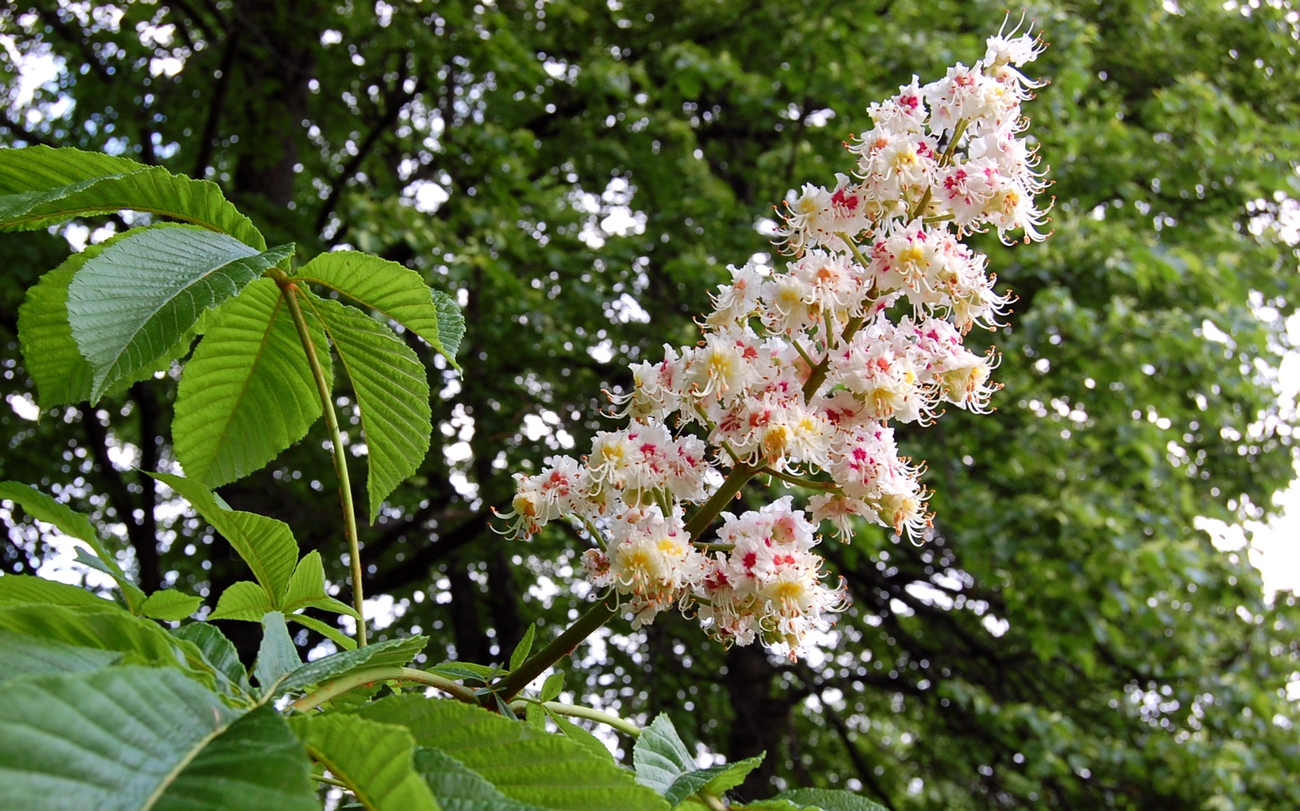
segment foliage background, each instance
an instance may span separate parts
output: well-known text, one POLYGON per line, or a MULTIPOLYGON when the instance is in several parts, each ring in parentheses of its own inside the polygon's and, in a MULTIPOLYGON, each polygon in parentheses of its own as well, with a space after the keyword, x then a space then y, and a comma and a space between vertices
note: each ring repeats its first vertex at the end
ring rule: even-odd
MULTIPOLYGON (((892 808, 1289 808, 1300 804, 1296 705, 1297 608, 1291 595, 1267 603, 1244 554, 1216 551, 1197 518, 1258 518, 1292 476, 1294 407, 1272 392, 1298 287, 1294 224, 1300 137, 1300 23, 1287 3, 1035 2, 1027 12, 1053 46, 1034 67, 1053 81, 1027 109, 1056 186, 1052 241, 1007 250, 983 239, 999 278, 1019 296, 1011 332, 992 336, 1003 355, 995 415, 950 414, 935 428, 905 434, 910 453, 928 461, 937 533, 920 549, 869 529, 852 546, 827 549, 855 598, 820 654, 795 664, 749 649, 720 650, 689 623, 664 617, 644 634, 618 622, 574 657, 569 685, 586 684, 581 699, 645 720, 667 711, 690 742, 734 760, 769 751, 744 792, 763 797, 777 784, 852 787, 892 808)), ((345 244, 402 262, 461 298, 468 324, 459 377, 428 355, 443 384, 432 398, 434 447, 419 474, 362 533, 376 613, 398 617, 379 637, 422 631, 450 655, 477 662, 502 661, 531 621, 552 632, 580 609, 570 594, 578 541, 559 530, 524 546, 493 535, 489 507, 508 503, 513 472, 534 470, 550 452, 586 449, 607 389, 627 383, 625 364, 695 338, 691 321, 729 265, 771 249, 760 229, 786 191, 849 167, 839 143, 866 126, 865 106, 917 74, 928 81, 954 61, 972 62, 1003 18, 1003 5, 978 2, 756 2, 348 3, 229 0, 106 3, 28 0, 0 10, 1 145, 45 144, 107 151, 217 181, 274 243, 296 241, 306 253, 345 244), (23 93, 18 67, 35 57, 61 68, 53 83, 23 93)), ((168 375, 99 404, 32 415, 37 398, 18 355, 15 320, 24 289, 69 251, 63 237, 22 235, 0 243, 9 282, 0 287, 1 388, 13 408, 0 414, 0 477, 39 484, 113 529, 146 590, 170 583, 211 595, 244 576, 232 551, 139 471, 169 467, 172 379, 168 375)), ((321 549, 332 582, 345 582, 331 474, 316 433, 260 473, 222 489, 231 505, 288 520, 306 550, 321 549)), ((52 540, 14 511, 0 566, 28 574, 58 559, 52 540)), ((96 240, 125 224, 111 217, 85 224, 96 240)))

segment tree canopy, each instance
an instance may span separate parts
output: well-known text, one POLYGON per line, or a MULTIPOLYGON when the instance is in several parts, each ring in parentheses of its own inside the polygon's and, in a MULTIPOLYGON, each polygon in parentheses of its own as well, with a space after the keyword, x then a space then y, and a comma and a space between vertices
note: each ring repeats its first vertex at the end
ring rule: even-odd
MULTIPOLYGON (((1243 551, 1217 550, 1201 521, 1259 518, 1293 476, 1294 409, 1276 399, 1276 374, 1300 290, 1294 235, 1300 149, 1300 13, 1286 2, 1070 3, 1035 2, 1025 15, 1052 45, 1033 67, 1050 81, 1026 109, 1053 183, 1052 239, 1004 248, 981 236, 1001 285, 1017 296, 1008 328, 991 337, 1002 357, 992 417, 952 413, 931 430, 898 432, 908 455, 925 460, 937 523, 923 545, 874 528, 827 552, 854 600, 816 654, 796 663, 707 640, 694 625, 666 616, 637 633, 620 621, 574 653, 568 683, 580 698, 632 718, 667 713, 690 744, 734 760, 770 753, 742 790, 755 799, 795 785, 852 788, 890 808, 1284 808, 1300 806, 1297 604, 1290 594, 1269 601, 1243 551)), ((1 146, 76 146, 215 181, 275 246, 292 242, 306 253, 351 246, 403 265, 457 299, 467 322, 456 369, 409 335, 412 355, 432 370, 432 447, 412 479, 394 490, 360 533, 375 612, 393 618, 376 636, 430 635, 436 649, 479 664, 506 660, 531 623, 551 636, 581 609, 577 537, 556 525, 527 545, 495 534, 492 508, 509 506, 515 472, 533 473, 555 452, 581 453, 607 424, 603 391, 629 387, 627 365, 696 339, 694 321, 731 265, 773 250, 771 209, 805 182, 828 183, 848 166, 841 142, 869 126, 865 106, 911 80, 981 56, 985 37, 1004 24, 1003 6, 982 2, 483 2, 18 2, 0 10, 1 146), (23 78, 44 65, 54 78, 34 87, 23 78)), ((19 349, 20 304, 38 275, 70 255, 68 235, 98 243, 131 224, 122 214, 88 218, 70 232, 4 235, 0 322, 3 353, 0 478, 37 484, 105 526, 146 591, 167 584, 214 596, 246 576, 231 549, 144 473, 175 468, 176 378, 165 369, 111 389, 100 402, 57 406, 19 349)), ((334 584, 347 581, 321 427, 262 469, 219 488, 230 506, 285 520, 334 584)), ((12 575, 68 566, 49 533, 14 509, 0 563, 12 575)), ((351 456, 365 455, 355 391, 339 386, 351 456)), ((229 622, 229 634, 248 655, 258 639, 229 622)), ((303 630, 296 641, 310 649, 323 637, 303 630)))

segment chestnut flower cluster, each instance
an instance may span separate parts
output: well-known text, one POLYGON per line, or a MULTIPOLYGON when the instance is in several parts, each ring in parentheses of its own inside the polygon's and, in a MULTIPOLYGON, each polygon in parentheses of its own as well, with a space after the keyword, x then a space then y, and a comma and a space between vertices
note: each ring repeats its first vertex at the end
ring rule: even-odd
POLYGON ((700 619, 711 636, 745 645, 757 640, 794 656, 809 632, 847 604, 844 586, 825 583, 822 558, 814 552, 820 524, 847 543, 856 521, 876 522, 918 542, 931 523, 920 467, 900 456, 891 423, 931 424, 948 405, 980 413, 989 410, 997 355, 971 353, 962 338, 973 327, 999 327, 1010 298, 997 293, 985 259, 960 241, 972 232, 994 229, 1005 242, 1013 232, 1040 241, 1045 217, 1035 200, 1046 184, 1024 139, 1020 105, 1037 85, 1018 70, 1042 51, 1036 37, 1000 34, 988 40, 986 56, 973 66, 955 65, 944 78, 921 87, 915 79, 891 99, 868 108, 873 128, 846 146, 857 162, 852 176, 839 174, 832 189, 808 184, 788 204, 777 242, 790 260, 779 270, 753 262, 731 270, 731 282, 716 291, 697 346, 665 349, 663 361, 632 364, 633 388, 612 398, 628 427, 598 434, 582 461, 560 456, 536 476, 519 474, 506 534, 525 538, 560 517, 576 521, 597 544, 582 559, 591 584, 616 591, 638 628, 673 606, 700 619), (734 515, 723 510, 747 480, 759 475, 814 493, 799 510, 789 494, 761 509, 734 515))

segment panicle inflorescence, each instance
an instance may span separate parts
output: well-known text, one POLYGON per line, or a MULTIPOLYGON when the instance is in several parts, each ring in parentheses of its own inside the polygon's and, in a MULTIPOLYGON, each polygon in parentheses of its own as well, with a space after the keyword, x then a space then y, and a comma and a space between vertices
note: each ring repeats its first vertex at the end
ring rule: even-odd
POLYGON ((845 146, 857 161, 852 175, 838 174, 832 188, 808 184, 788 203, 776 243, 788 257, 783 270, 752 263, 732 268, 730 281, 713 294, 714 309, 701 322, 702 340, 695 347, 665 347, 663 360, 632 365, 633 389, 611 397, 630 424, 619 431, 599 432, 583 461, 559 456, 537 475, 519 475, 505 535, 527 537, 561 516, 577 521, 600 547, 588 550, 582 559, 592 585, 615 590, 634 616, 634 627, 649 623, 670 606, 699 617, 707 631, 725 642, 748 644, 756 640, 794 655, 809 634, 848 603, 844 585, 827 585, 822 559, 814 552, 819 524, 847 543, 857 522, 875 522, 919 542, 931 524, 921 467, 899 455, 891 422, 929 425, 949 405, 983 414, 998 386, 989 379, 998 358, 962 346, 971 327, 1001 327, 1011 297, 996 292, 986 259, 960 241, 969 234, 991 229, 1005 242, 1016 232, 1027 242, 1044 239, 1045 214, 1035 197, 1046 187, 1037 156, 1021 137, 1027 123, 1019 108, 1038 85, 1019 71, 1043 49, 1030 34, 991 36, 983 59, 922 87, 915 78, 894 97, 870 106, 871 129, 845 146), (719 516, 722 523, 708 543, 692 534, 687 505, 705 505, 727 475, 747 477, 760 473, 815 494, 796 510, 792 494, 740 516, 715 509, 694 529, 698 536, 719 516))

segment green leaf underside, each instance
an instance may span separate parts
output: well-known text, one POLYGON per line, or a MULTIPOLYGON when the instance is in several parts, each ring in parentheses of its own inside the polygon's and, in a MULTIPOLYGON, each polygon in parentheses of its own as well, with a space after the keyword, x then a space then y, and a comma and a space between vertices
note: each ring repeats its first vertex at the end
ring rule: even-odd
POLYGON ((464 332, 464 321, 460 310, 448 296, 430 288, 419 274, 397 263, 354 251, 336 251, 320 255, 302 267, 294 277, 334 290, 412 331, 455 365, 455 357, 464 332))
MULTIPOLYGON (((216 488, 260 469, 301 438, 322 414, 322 403, 303 347, 276 283, 268 278, 252 282, 237 298, 229 301, 214 315, 186 368, 178 391, 173 428, 176 455, 188 476, 216 488)), ((331 378, 330 356, 324 332, 314 319, 308 318, 310 333, 327 380, 331 378)))
POLYGON ((783 801, 792 803, 801 808, 817 809, 821 811, 887 811, 884 807, 874 802, 847 791, 839 790, 803 788, 784 791, 771 799, 778 802, 783 801))
POLYGON ((0 198, 0 230, 29 230, 80 216, 114 212, 127 209, 154 213, 228 234, 260 251, 265 248, 265 240, 249 219, 226 200, 217 184, 172 174, 160 167, 148 167, 127 159, 67 148, 57 149, 35 146, 0 151, 0 195, 13 195, 0 198))
POLYGON ((330 596, 326 591, 323 565, 319 552, 314 550, 303 557, 298 563, 288 585, 282 609, 287 613, 303 608, 312 607, 347 615, 360 620, 354 608, 330 596))
POLYGON ((295 646, 289 634, 283 614, 276 612, 268 612, 262 620, 263 636, 254 666, 253 675, 262 691, 264 697, 274 694, 276 687, 284 677, 300 668, 302 664, 295 646))
POLYGON ((304 742, 312 757, 325 766, 333 776, 346 784, 363 806, 371 811, 438 811, 439 807, 428 787, 415 771, 413 765, 414 741, 410 732, 402 726, 377 722, 346 714, 329 714, 320 716, 298 717, 291 721, 294 730, 304 742))
POLYGON ((378 701, 359 711, 361 715, 379 721, 404 724, 412 730, 419 745, 437 747, 496 786, 498 790, 514 800, 560 811, 604 811, 617 808, 626 811, 665 811, 669 805, 651 789, 638 785, 628 771, 588 753, 579 745, 560 736, 540 732, 478 707, 452 701, 430 701, 418 696, 404 695, 378 701))
POLYGON ((196 481, 171 474, 153 472, 154 477, 166 484, 189 501, 196 511, 227 539, 249 566, 267 595, 271 605, 278 608, 297 560, 297 543, 286 523, 253 513, 230 510, 221 505, 209 489, 196 481))
POLYGON ((678 777, 696 769, 695 759, 680 738, 668 717, 660 714, 643 731, 634 744, 633 759, 638 783, 649 786, 662 794, 667 792, 678 777))
POLYGON ((414 767, 426 782, 444 811, 545 811, 543 807, 512 800, 483 778, 437 747, 420 747, 415 750, 414 767))
POLYGON ((368 489, 370 521, 374 521, 385 498, 403 481, 416 472, 430 448, 431 418, 427 373, 414 352, 387 327, 357 309, 311 295, 304 295, 304 304, 320 316, 350 380, 356 397, 368 452, 368 489))
MULTIPOLYGON (((143 229, 135 229, 90 246, 83 252, 71 256, 56 268, 46 273, 28 291, 19 311, 18 327, 25 367, 36 384, 42 409, 91 400, 94 370, 82 355, 72 335, 67 308, 68 290, 74 276, 84 263, 115 243, 143 229)), ((193 336, 188 331, 172 347, 153 363, 109 386, 104 393, 114 393, 167 367, 188 350, 193 336)))
POLYGON ((648 786, 663 794, 670 804, 675 807, 705 787, 718 797, 741 784, 747 775, 761 764, 764 754, 734 763, 698 769, 695 760, 666 715, 659 715, 641 734, 634 745, 633 756, 638 782, 648 786))
POLYGON ((52 640, 0 630, 0 649, 4 652, 0 659, 0 682, 20 676, 94 671, 108 666, 123 658, 121 652, 75 646, 52 640))
POLYGON ((100 811, 206 809, 316 809, 307 760, 284 722, 270 706, 241 717, 216 696, 177 671, 130 666, 83 673, 16 679, 0 685, 0 724, 7 732, 0 739, 0 779, 5 786, 5 804, 31 811, 96 809, 100 811))
POLYGON ((187 624, 170 631, 173 637, 187 641, 195 646, 221 682, 232 692, 239 695, 246 695, 251 692, 246 671, 232 642, 214 625, 208 622, 196 622, 187 624))
POLYGON ((154 622, 132 616, 117 605, 98 599, 96 605, 63 606, 47 604, 11 605, 0 608, 0 628, 35 637, 52 640, 79 647, 122 652, 129 663, 145 663, 158 666, 190 667, 200 678, 211 679, 212 675, 199 650, 190 643, 172 637, 154 622))
POLYGON ((178 621, 186 618, 195 612, 202 603, 202 598, 169 589, 156 592, 148 596, 141 608, 141 613, 145 616, 159 620, 178 621))
POLYGON ((277 693, 301 691, 329 680, 335 680, 364 669, 387 667, 402 667, 410 663, 427 645, 428 639, 422 635, 390 640, 373 643, 365 647, 338 653, 319 659, 302 666, 287 676, 277 687, 277 693))
POLYGON ((221 595, 213 612, 209 617, 210 620, 238 620, 259 622, 266 613, 276 610, 276 606, 272 604, 265 590, 257 583, 250 581, 237 581, 229 586, 221 595))
POLYGON ((346 636, 336 627, 320 620, 300 613, 287 615, 287 619, 322 634, 344 650, 351 650, 356 648, 357 644, 356 640, 346 636))
POLYGON ((124 237, 85 262, 70 283, 67 296, 68 319, 74 341, 94 370, 90 400, 97 401, 108 385, 153 366, 194 326, 201 314, 234 296, 268 269, 292 254, 292 246, 283 246, 261 253, 230 236, 191 226, 174 225, 140 230, 124 237))

